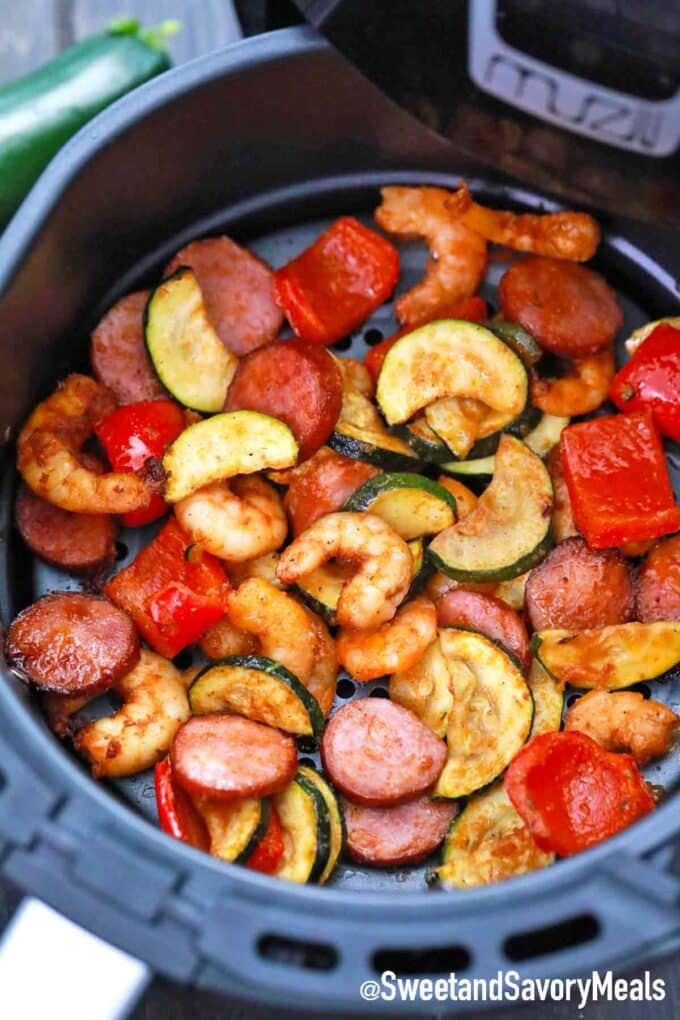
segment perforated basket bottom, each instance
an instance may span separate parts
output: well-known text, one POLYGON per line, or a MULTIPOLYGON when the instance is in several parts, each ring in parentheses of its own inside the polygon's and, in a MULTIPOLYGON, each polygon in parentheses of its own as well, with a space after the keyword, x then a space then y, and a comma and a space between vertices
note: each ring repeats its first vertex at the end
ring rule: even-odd
MULTIPOLYGON (((354 214, 373 227, 370 211, 379 203, 378 189, 367 188, 365 178, 354 183, 345 181, 335 189, 324 184, 317 188, 311 184, 304 198, 261 200, 256 211, 225 211, 222 215, 186 231, 160 251, 141 260, 107 296, 95 312, 96 316, 127 290, 150 285, 158 276, 158 270, 181 244, 197 236, 225 231, 245 243, 272 266, 279 267, 307 247, 338 214, 354 214), (310 206, 315 214, 320 207, 332 214, 318 218, 310 217, 310 206), (261 233, 262 224, 278 228, 261 233)), ((433 859, 420 866, 377 871, 342 860, 332 880, 334 885, 354 889, 378 889, 423 890, 427 869, 437 862, 433 859)), ((31 601, 51 589, 79 589, 79 582, 37 560, 30 560, 14 535, 16 572, 24 601, 31 601)), ((334 346, 340 354, 361 358, 368 347, 398 329, 391 300, 378 309, 356 334, 334 346)), ((152 772, 110 783, 112 793, 124 799, 132 809, 155 823, 156 814, 152 772)), ((401 269, 399 293, 411 287, 423 274, 427 254, 423 245, 415 243, 400 247, 401 269)), ((386 682, 355 684, 344 671, 340 676, 334 710, 354 698, 387 696, 386 682)), ((680 753, 675 753, 645 769, 648 780, 673 791, 680 779, 680 753)), ((155 527, 120 532, 118 568, 126 565, 152 537, 155 527)), ((629 293, 618 291, 625 315, 624 337, 639 324, 670 310, 654 311, 638 303, 629 293)), ((644 691, 677 709, 680 704, 680 680, 640 685, 644 691)), ((496 285, 509 262, 492 260, 482 292, 493 310, 497 308, 496 285)), ((318 751, 301 746, 301 761, 319 766, 318 751)), ((184 667, 201 660, 200 652, 185 652, 178 663, 184 667)), ((92 716, 112 710, 105 697, 90 708, 92 716)), ((598 267, 615 282, 608 270, 607 245, 603 246, 598 267)), ((676 490, 680 489, 677 448, 671 452, 676 490)), ((484 191, 475 185, 475 194, 484 200, 484 191)), ((86 349, 87 339, 84 333, 81 351, 86 349)), ((621 360, 624 352, 621 340, 618 353, 621 360)), ((566 705, 577 695, 567 695, 566 705)), ((453 176, 447 183, 456 186, 453 176)))

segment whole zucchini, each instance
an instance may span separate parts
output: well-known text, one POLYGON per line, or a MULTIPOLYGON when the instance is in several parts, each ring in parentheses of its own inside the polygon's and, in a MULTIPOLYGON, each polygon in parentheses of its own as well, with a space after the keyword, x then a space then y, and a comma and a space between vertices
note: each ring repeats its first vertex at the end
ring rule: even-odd
POLYGON ((169 22, 154 30, 142 31, 136 21, 128 19, 111 25, 105 33, 88 38, 65 50, 53 60, 27 75, 6 84, 0 90, 0 225, 8 220, 49 161, 69 138, 96 114, 121 96, 168 68, 170 64, 163 42, 176 28, 176 22, 169 22))

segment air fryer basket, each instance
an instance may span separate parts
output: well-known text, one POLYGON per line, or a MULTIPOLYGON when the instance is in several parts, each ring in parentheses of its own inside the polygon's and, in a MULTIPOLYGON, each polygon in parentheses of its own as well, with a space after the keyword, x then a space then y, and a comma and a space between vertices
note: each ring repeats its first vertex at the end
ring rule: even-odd
MULTIPOLYGON (((512 966, 525 975, 545 976, 622 965, 675 947, 680 929, 672 841, 679 827, 670 794, 680 783, 680 754, 649 767, 648 778, 666 787, 670 800, 653 816, 604 845, 545 871, 493 887, 463 892, 426 891, 423 868, 380 872, 343 863, 329 888, 296 887, 216 862, 164 836, 145 819, 155 819, 153 785, 148 773, 109 786, 95 783, 49 732, 32 698, 10 675, 0 686, 0 864, 7 875, 80 923, 171 977, 275 1003, 348 1011, 361 1008, 359 984, 387 967, 401 973, 463 972, 473 978, 512 966)), ((194 62, 122 101, 70 144, 45 176, 0 245, 0 283, 6 292, 0 310, 2 425, 12 432, 27 410, 66 370, 84 366, 88 331, 104 309, 127 290, 148 284, 178 247, 195 237, 225 230, 277 266, 306 246, 333 217, 343 212, 369 217, 382 183, 428 183, 454 187, 462 170, 481 199, 537 209, 550 206, 542 197, 447 163, 448 148, 393 108, 308 30, 287 30, 194 62)), ((611 222, 598 265, 619 292, 629 328, 679 308, 672 275, 611 222)), ((4 468, 0 594, 3 622, 47 589, 77 587, 73 579, 29 558, 10 527, 15 475, 10 444, 4 468)), ((339 351, 357 356, 396 327, 389 302, 339 351)), ((402 249, 403 288, 421 276, 426 255, 416 244, 402 249)), ((386 694, 380 682, 357 687, 345 676, 337 700, 386 694)), ((655 696, 678 708, 680 677, 648 686, 655 696)), ((121 562, 134 558, 141 535, 121 533, 121 562)), ((680 486, 680 458, 672 453, 675 483, 680 486)), ((491 264, 492 285, 506 267, 491 264)), ((389 1003, 391 1013, 408 1004, 389 1003)))

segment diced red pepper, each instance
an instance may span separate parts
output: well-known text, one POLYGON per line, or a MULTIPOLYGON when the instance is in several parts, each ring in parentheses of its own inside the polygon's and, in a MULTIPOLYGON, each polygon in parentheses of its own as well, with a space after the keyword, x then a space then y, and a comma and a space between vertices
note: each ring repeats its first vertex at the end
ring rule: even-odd
POLYGON ((451 318, 473 322, 483 322, 489 317, 486 302, 478 296, 472 296, 442 307, 437 313, 399 330, 392 336, 385 339, 370 349, 364 357, 364 364, 376 382, 381 367, 387 353, 398 339, 428 322, 443 318, 451 318))
MULTIPOLYGON (((148 459, 161 459, 168 445, 176 439, 186 426, 183 410, 174 401, 162 399, 142 401, 118 407, 97 424, 95 432, 104 448, 112 468, 116 471, 133 472, 143 468, 148 459)), ((127 527, 134 527, 151 522, 167 513, 168 506, 159 494, 153 493, 149 506, 141 510, 132 511, 122 516, 122 524, 127 527)))
POLYGON ((532 740, 515 756, 506 773, 504 783, 507 794, 540 848, 564 856, 580 852, 612 836, 654 809, 655 801, 632 755, 607 752, 591 738, 577 731, 541 734, 532 740))
POLYGON ((663 434, 680 442, 680 329, 661 323, 649 335, 615 377, 610 388, 610 398, 621 409, 628 410, 651 409, 657 429, 663 434))
POLYGON ((399 257, 396 248, 388 241, 351 217, 342 217, 333 223, 313 244, 285 266, 274 273, 274 288, 276 301, 284 311, 295 333, 306 341, 327 345, 340 340, 358 326, 391 295, 399 276, 399 257))
POLYGON ((157 764, 154 771, 154 782, 159 823, 162 830, 175 838, 203 851, 208 851, 210 844, 209 836, 205 823, 187 793, 174 782, 170 759, 166 758, 157 764))
POLYGON ((560 453, 576 526, 592 548, 609 548, 628 542, 654 538, 674 532, 680 528, 680 512, 675 502, 662 445, 649 410, 602 417, 568 426, 561 434, 560 453))
POLYGON ((104 592, 118 605, 131 615, 144 639, 160 654, 170 658, 199 638, 206 629, 224 616, 230 584, 218 558, 201 551, 197 557, 195 545, 190 555, 186 553, 193 544, 180 527, 176 519, 171 517, 153 541, 140 551, 132 563, 107 582, 104 592))
POLYGON ((272 805, 270 812, 269 824, 265 835, 247 861, 247 867, 268 874, 274 873, 283 855, 284 845, 282 830, 278 814, 272 805))

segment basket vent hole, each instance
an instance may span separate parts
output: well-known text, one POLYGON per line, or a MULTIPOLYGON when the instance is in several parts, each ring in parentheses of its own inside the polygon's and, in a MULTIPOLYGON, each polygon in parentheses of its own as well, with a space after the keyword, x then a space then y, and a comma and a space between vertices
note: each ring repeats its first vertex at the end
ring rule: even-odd
POLYGON ((117 561, 122 561, 127 556, 129 551, 128 547, 125 542, 120 541, 116 541, 115 546, 115 556, 117 561))
POLYGON ((468 968, 472 960, 471 954, 466 947, 459 945, 451 945, 418 949, 386 948, 377 950, 372 956, 372 965, 377 974, 390 969, 399 975, 439 974, 458 973, 468 968))
POLYGON ((349 350, 352 344, 352 336, 348 336, 338 341, 332 345, 334 350, 342 352, 349 350))
POLYGON ((381 330, 376 328, 369 328, 364 334, 364 340, 368 346, 372 346, 376 345, 383 340, 383 334, 381 330))
POLYGON ((355 684, 348 678, 343 677, 339 679, 337 686, 337 694, 340 698, 347 699, 352 698, 356 689, 355 684))
POLYGON ((547 927, 528 931, 508 937, 503 944, 503 951, 510 961, 519 962, 547 955, 589 942, 597 938, 601 930, 599 920, 591 914, 581 914, 547 927))
POLYGON ((338 965, 339 957, 334 947, 328 944, 308 942, 271 934, 260 936, 257 945, 257 949, 260 956, 267 960, 286 965, 310 970, 325 971, 331 971, 338 965))
POLYGON ((300 757, 298 764, 301 766, 307 767, 312 769, 316 771, 317 769, 316 764, 312 758, 308 757, 300 757))
POLYGON ((388 690, 384 687, 375 687, 370 693, 370 697, 379 698, 389 698, 388 690))
POLYGON ((652 692, 651 687, 645 682, 635 685, 634 690, 642 695, 646 699, 650 699, 652 692))
POLYGON ((182 671, 189 668, 193 663, 193 655, 192 651, 188 649, 184 649, 177 654, 172 661, 174 665, 178 670, 182 671))

